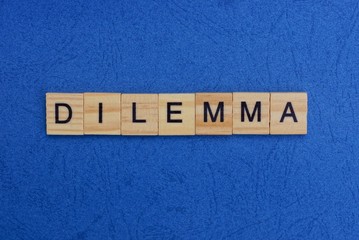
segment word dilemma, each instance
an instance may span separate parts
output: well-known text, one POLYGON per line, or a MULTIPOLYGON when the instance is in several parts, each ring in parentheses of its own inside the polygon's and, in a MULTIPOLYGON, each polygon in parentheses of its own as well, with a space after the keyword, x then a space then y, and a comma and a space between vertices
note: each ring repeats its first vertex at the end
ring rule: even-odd
POLYGON ((298 92, 274 93, 232 92, 234 93, 199 93, 177 94, 132 94, 110 93, 46 93, 46 101, 47 135, 54 135, 191 135, 214 135, 255 134, 274 135, 283 134, 288 135, 307 134, 307 94, 298 92))

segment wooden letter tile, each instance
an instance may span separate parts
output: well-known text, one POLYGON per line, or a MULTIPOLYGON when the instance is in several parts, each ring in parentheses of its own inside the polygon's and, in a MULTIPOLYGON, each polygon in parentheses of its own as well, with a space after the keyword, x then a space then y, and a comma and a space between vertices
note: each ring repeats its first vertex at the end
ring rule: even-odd
POLYGON ((158 94, 122 94, 121 100, 122 102, 122 135, 158 135, 158 94))
POLYGON ((159 94, 159 135, 195 135, 195 94, 159 94))
POLYGON ((115 93, 84 93, 84 134, 113 135, 121 135, 120 127, 120 123, 121 107, 120 102, 121 94, 115 93))
POLYGON ((270 134, 307 134, 307 93, 271 93, 271 105, 270 134))
POLYGON ((232 135, 232 93, 196 93, 196 135, 232 135))
POLYGON ((269 117, 270 97, 270 93, 244 93, 233 93, 233 134, 269 134, 269 117))
POLYGON ((83 94, 57 93, 46 93, 46 111, 47 133, 49 135, 83 135, 83 94))

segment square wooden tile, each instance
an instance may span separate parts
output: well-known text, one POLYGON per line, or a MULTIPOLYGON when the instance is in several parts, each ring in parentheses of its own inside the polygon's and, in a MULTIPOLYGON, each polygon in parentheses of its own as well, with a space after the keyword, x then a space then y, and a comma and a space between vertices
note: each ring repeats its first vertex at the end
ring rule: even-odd
POLYGON ((232 135, 232 93, 196 93, 196 135, 232 135))
POLYGON ((122 94, 121 100, 122 110, 122 120, 121 125, 122 135, 158 135, 158 94, 122 94))
POLYGON ((84 134, 105 135, 120 135, 121 133, 120 129, 121 105, 120 103, 121 99, 121 94, 115 93, 84 93, 84 134))
POLYGON ((83 94, 71 93, 46 93, 46 112, 47 134, 50 135, 83 135, 83 94))
POLYGON ((242 92, 233 93, 233 134, 269 134, 269 120, 270 98, 270 93, 264 93, 242 92))
POLYGON ((307 104, 308 100, 307 97, 307 93, 271 93, 271 107, 270 130, 270 134, 307 134, 307 104))
POLYGON ((195 135, 195 94, 159 94, 159 135, 195 135))

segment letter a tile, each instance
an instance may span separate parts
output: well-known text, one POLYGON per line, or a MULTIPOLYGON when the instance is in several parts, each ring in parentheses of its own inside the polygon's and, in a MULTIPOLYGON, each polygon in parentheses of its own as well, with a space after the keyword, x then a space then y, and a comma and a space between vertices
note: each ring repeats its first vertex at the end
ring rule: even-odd
POLYGON ((271 111, 270 130, 270 134, 289 134, 293 135, 298 134, 307 134, 307 93, 271 93, 271 111))

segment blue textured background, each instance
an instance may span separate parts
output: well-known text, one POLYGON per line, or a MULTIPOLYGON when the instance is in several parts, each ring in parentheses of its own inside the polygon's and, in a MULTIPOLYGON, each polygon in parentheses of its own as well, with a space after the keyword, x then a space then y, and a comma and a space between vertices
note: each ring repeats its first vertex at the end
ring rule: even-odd
POLYGON ((358 1, 243 1, 231 0, 209 1, 107 1, 94 3, 89 1, 20 1, 2 0, 0 4, 0 131, 0 239, 270 239, 359 239, 359 133, 358 114, 359 46, 358 1), (305 136, 227 136, 161 137, 45 136, 45 92, 84 92, 88 91, 140 92, 253 91, 307 91, 309 96, 309 134, 305 136))

